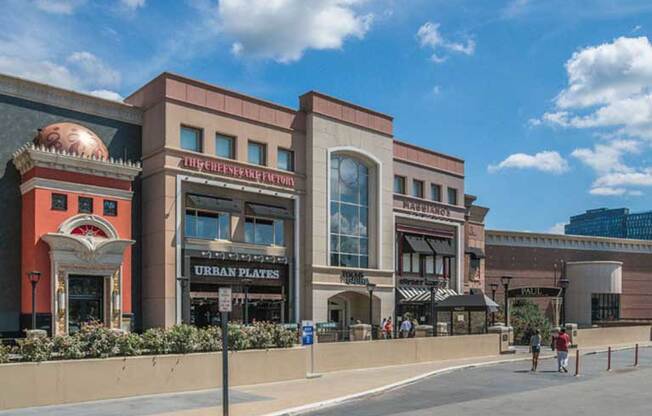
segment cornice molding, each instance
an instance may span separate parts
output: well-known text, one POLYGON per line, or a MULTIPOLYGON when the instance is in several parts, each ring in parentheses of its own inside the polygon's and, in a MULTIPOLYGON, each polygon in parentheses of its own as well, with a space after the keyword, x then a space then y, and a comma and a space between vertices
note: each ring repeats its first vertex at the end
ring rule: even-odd
POLYGON ((117 101, 109 100, 79 92, 4 74, 0 74, 0 94, 67 109, 136 125, 142 125, 142 112, 139 108, 117 101))
POLYGON ((134 192, 125 190, 99 186, 74 183, 37 177, 34 177, 25 182, 20 185, 21 194, 27 193, 36 188, 78 193, 103 197, 108 197, 126 200, 131 200, 134 192))
POLYGON ((485 245, 537 248, 574 250, 621 252, 652 254, 652 241, 627 239, 620 239, 601 237, 594 237, 537 233, 491 230, 487 230, 485 234, 485 245))
POLYGON ((31 142, 22 147, 13 154, 13 162, 19 172, 23 175, 34 167, 38 167, 51 168, 66 171, 129 181, 133 181, 134 178, 139 175, 142 169, 140 163, 113 159, 100 159, 95 157, 81 156, 75 154, 35 145, 31 142))

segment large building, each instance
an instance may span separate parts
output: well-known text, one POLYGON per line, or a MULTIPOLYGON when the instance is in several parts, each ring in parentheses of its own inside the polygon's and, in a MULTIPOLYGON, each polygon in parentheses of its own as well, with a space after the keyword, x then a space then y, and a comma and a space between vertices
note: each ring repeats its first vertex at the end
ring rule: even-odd
POLYGON ((588 210, 585 213, 570 217, 570 224, 565 225, 565 233, 571 235, 580 235, 652 240, 652 211, 637 213, 630 213, 628 208, 608 209, 603 207, 598 209, 588 210))
MULTIPOLYGON (((485 235, 486 251, 486 287, 490 293, 492 284, 497 285, 496 299, 502 303, 504 295, 501 277, 510 275, 509 289, 515 297, 535 297, 553 292, 545 289, 560 288, 562 279, 568 279, 566 322, 574 322, 584 326, 617 320, 640 321, 652 321, 652 242, 644 240, 548 234, 492 230, 487 230, 485 235)), ((552 322, 559 322, 561 313, 559 298, 554 296, 534 299, 546 313, 552 322)))
POLYGON ((165 72, 119 103, 8 76, 0 76, 0 109, 3 207, 1 261, 0 333, 16 334, 31 325, 30 272, 40 272, 36 301, 37 326, 54 333, 74 332, 85 320, 102 320, 107 326, 137 329, 186 322, 202 325, 217 322, 217 293, 221 286, 233 287, 234 320, 290 322, 311 319, 345 328, 352 321, 368 322, 371 298, 374 323, 410 310, 422 323, 430 320, 430 299, 433 293, 439 298, 484 286, 484 218, 488 209, 474 205, 475 197, 464 194, 464 160, 395 139, 392 117, 312 90, 298 98, 298 108, 291 108, 165 72))

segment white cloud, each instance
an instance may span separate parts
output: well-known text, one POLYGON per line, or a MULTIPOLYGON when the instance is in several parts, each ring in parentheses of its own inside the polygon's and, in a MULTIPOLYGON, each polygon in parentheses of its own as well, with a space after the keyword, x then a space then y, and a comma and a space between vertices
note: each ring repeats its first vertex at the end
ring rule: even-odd
POLYGON ((365 0, 220 0, 218 7, 221 30, 234 39, 231 50, 234 54, 273 59, 284 64, 299 60, 307 49, 340 49, 347 38, 363 38, 369 29, 373 19, 373 14, 363 14, 357 9, 365 0))
POLYGON ((512 154, 498 164, 489 166, 488 171, 492 173, 505 169, 532 169, 547 173, 560 174, 568 171, 568 163, 557 151, 543 151, 532 155, 521 153, 512 154))
POLYGON ((605 144, 595 144, 594 149, 580 148, 574 150, 571 155, 579 160, 584 164, 590 167, 599 174, 605 174, 611 172, 628 172, 633 170, 623 162, 623 156, 628 153, 633 155, 641 152, 641 143, 633 140, 616 140, 605 144))
POLYGON ((77 69, 80 77, 85 84, 92 84, 100 86, 116 86, 120 84, 121 78, 119 72, 109 67, 100 59, 92 53, 85 51, 75 52, 68 57, 67 62, 73 67, 77 69))
POLYGON ((594 186, 599 187, 637 186, 652 186, 652 168, 647 168, 634 172, 616 172, 607 174, 600 177, 594 182, 594 186))
POLYGON ((118 101, 122 101, 123 97, 118 93, 114 91, 104 89, 100 89, 98 90, 93 90, 89 92, 92 95, 109 100, 118 101))
POLYGON ((439 51, 444 51, 469 55, 474 55, 476 45, 474 39, 467 39, 465 43, 459 42, 453 42, 444 38, 439 31, 440 25, 439 23, 426 22, 419 29, 416 35, 421 47, 427 47, 433 50, 432 51, 431 60, 436 63, 441 63, 447 60, 449 58, 444 55, 442 56, 439 51))
POLYGON ((34 4, 39 10, 54 14, 60 14, 69 15, 74 13, 77 8, 84 4, 87 0, 35 0, 34 4))
POLYGON ((622 188, 600 187, 595 187, 597 188, 592 188, 589 192, 590 194, 598 196, 620 196, 625 194, 626 193, 626 189, 622 188))
POLYGON ((567 224, 563 222, 560 222, 555 224, 546 231, 547 233, 552 234, 564 234, 565 230, 564 226, 567 224))
POLYGON ((594 129, 598 128, 615 129, 617 133, 633 137, 652 139, 652 45, 647 37, 620 37, 609 43, 584 48, 574 53, 565 65, 568 78, 568 86, 558 94, 554 101, 555 109, 544 114, 541 120, 551 124, 565 127, 583 129, 594 129))
POLYGON ((144 7, 145 6, 146 0, 120 0, 121 4, 128 9, 133 10, 144 7))

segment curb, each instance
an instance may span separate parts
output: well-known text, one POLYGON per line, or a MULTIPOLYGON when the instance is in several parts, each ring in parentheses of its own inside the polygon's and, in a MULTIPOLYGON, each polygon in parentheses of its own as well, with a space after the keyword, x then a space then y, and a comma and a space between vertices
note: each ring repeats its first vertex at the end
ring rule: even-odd
MULTIPOLYGON (((414 383, 426 378, 459 370, 482 367, 500 364, 532 360, 529 355, 524 357, 475 363, 453 366, 431 371, 417 376, 372 389, 348 395, 281 410, 265 414, 262 416, 293 416, 320 409, 325 409, 349 401, 375 395, 381 393, 406 386, 414 383)), ((589 355, 607 352, 607 347, 599 347, 581 355, 589 355)), ((633 345, 615 347, 612 351, 634 349, 633 345)), ((555 354, 543 355, 539 359, 550 359, 555 357, 555 354)), ((651 346, 648 343, 647 347, 651 346)))
MULTIPOLYGON (((324 409, 352 400, 370 396, 408 385, 429 377, 459 370, 493 365, 497 364, 530 360, 530 357, 517 358, 502 360, 497 360, 485 362, 461 365, 448 367, 432 371, 407 379, 372 389, 356 393, 349 395, 312 403, 265 414, 262 416, 292 416, 319 409, 324 409)), ((547 357, 541 357, 543 360, 547 357)))

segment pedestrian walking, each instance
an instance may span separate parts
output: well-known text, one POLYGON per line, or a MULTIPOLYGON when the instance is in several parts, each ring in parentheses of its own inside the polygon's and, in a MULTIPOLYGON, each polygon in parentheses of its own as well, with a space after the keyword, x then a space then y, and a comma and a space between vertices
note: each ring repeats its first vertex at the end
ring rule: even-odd
POLYGON ((381 324, 379 328, 381 336, 382 339, 386 339, 386 334, 385 327, 387 319, 384 316, 381 322, 381 323, 381 324))
POLYGON ((532 355, 532 372, 536 372, 538 365, 538 361, 541 349, 541 335, 539 329, 535 329, 530 339, 530 348, 532 355))
POLYGON ((389 316, 385 323, 384 328, 385 334, 387 339, 392 339, 393 335, 393 327, 392 318, 390 317, 389 316))
POLYGON ((400 337, 402 338, 406 338, 408 337, 411 330, 412 324, 409 318, 402 320, 400 327, 400 337))
POLYGON ((555 338, 555 342, 554 342, 557 353, 558 371, 568 373, 568 349, 570 346, 570 337, 566 333, 566 329, 561 327, 559 335, 555 338))

